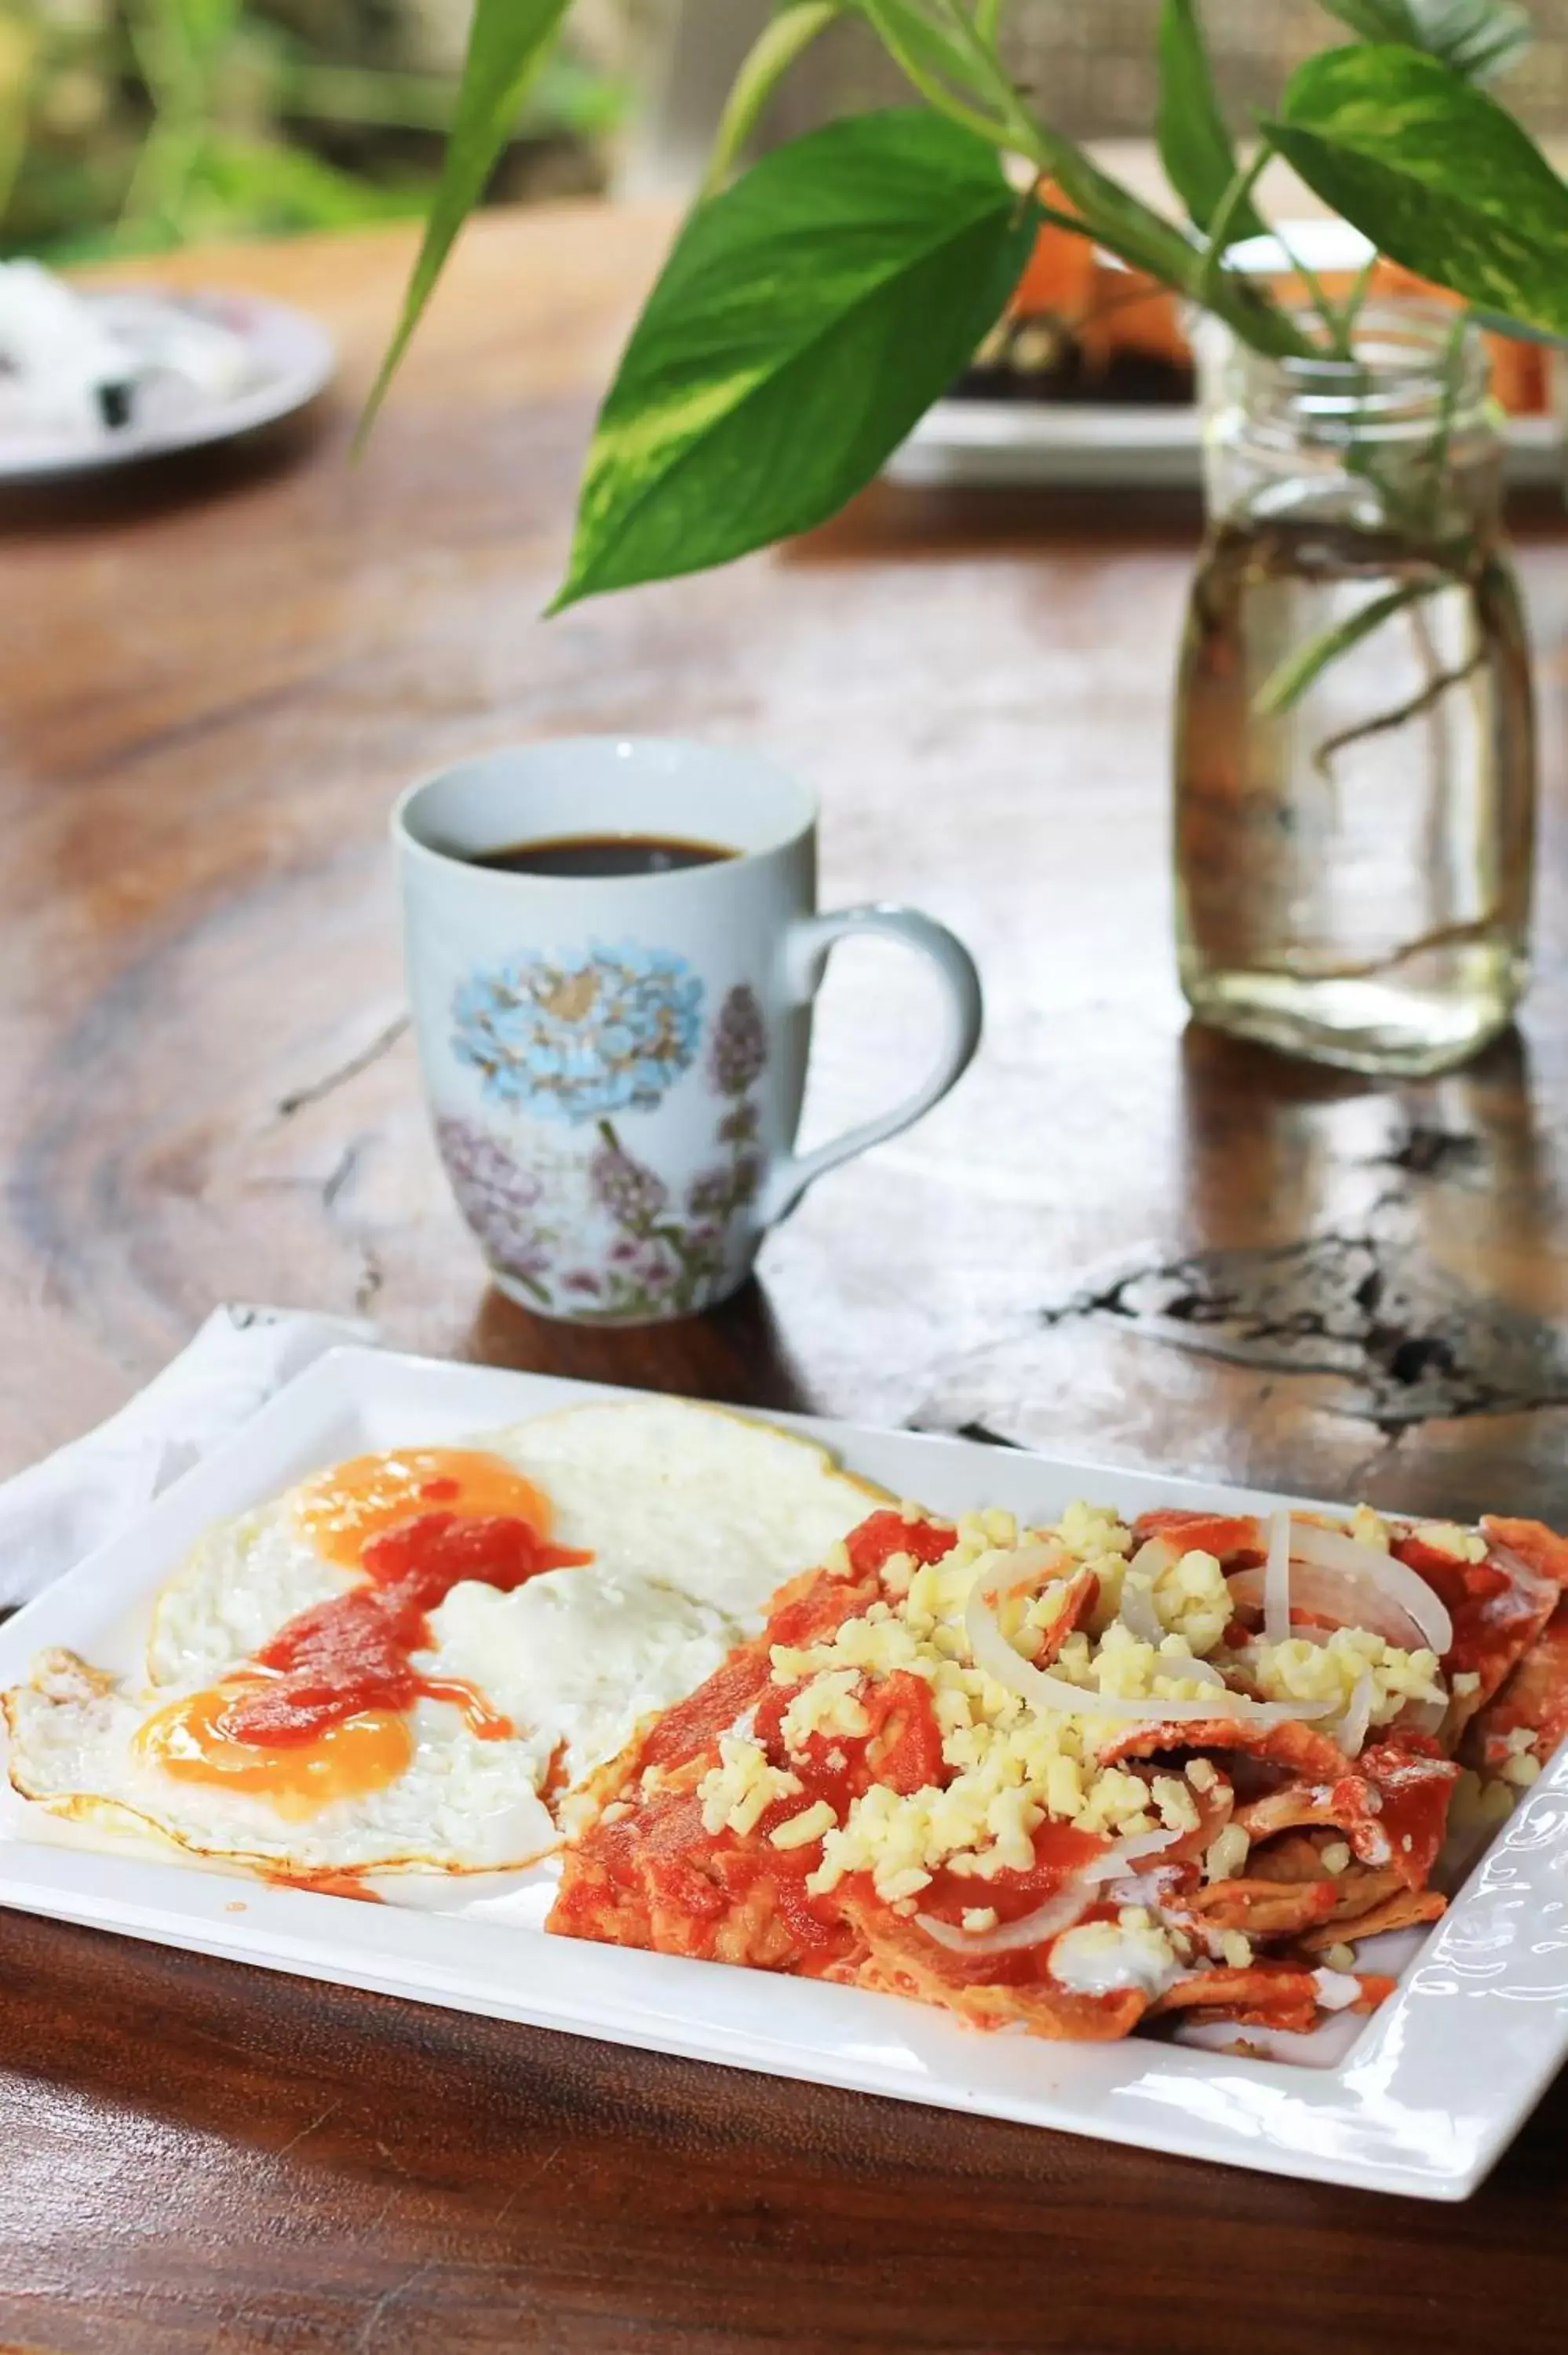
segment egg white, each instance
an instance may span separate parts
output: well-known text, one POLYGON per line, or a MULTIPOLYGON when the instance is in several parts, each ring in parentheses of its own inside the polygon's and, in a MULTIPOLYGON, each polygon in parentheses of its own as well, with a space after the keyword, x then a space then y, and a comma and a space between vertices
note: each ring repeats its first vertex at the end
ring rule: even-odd
POLYGON ((154 1687, 212 1683, 255 1655, 297 1614, 363 1583, 362 1573, 333 1563, 317 1551, 295 1518, 296 1489, 210 1529, 156 1597, 148 1640, 147 1673, 154 1687))
POLYGON ((712 1609, 641 1579, 588 1577, 578 1568, 541 1574, 510 1595, 476 1582, 461 1583, 429 1617, 435 1647, 415 1660, 424 1673, 456 1676, 482 1689, 489 1700, 514 1723, 535 1731, 552 1754, 564 1742, 564 1780, 573 1785, 619 1753, 641 1719, 684 1698, 721 1664, 736 1639, 733 1626, 712 1609))
POLYGON ((746 1635, 760 1630, 769 1598, 784 1581, 821 1562, 829 1549, 887 1498, 883 1491, 841 1470, 820 1444, 730 1411, 677 1399, 593 1402, 559 1411, 484 1434, 471 1444, 502 1455, 550 1497, 556 1510, 555 1537, 563 1544, 593 1550, 595 1569, 612 1579, 635 1574, 720 1611, 746 1635))

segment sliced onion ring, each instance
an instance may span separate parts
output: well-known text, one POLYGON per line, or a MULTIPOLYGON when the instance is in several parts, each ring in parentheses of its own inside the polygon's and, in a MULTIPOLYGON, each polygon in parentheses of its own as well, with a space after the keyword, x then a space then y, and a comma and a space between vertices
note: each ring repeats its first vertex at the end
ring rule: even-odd
POLYGON ((920 1928, 948 1951, 971 1955, 989 1955, 1033 1946, 1074 1925, 1086 1911, 1100 1883, 1118 1878, 1132 1865, 1173 1845, 1182 1836, 1178 1829, 1160 1829, 1116 1842, 1075 1871, 1065 1884, 1032 1913, 982 1933, 973 1933, 928 1914, 917 1913, 914 1918, 920 1928))
POLYGON ((1447 1716, 1450 1704, 1448 1698, 1438 1700, 1408 1702, 1401 1714, 1400 1724, 1431 1736, 1438 1735, 1447 1716))
POLYGON ((1349 1702, 1342 1715, 1323 1729, 1349 1758, 1355 1758, 1365 1743, 1370 1726, 1372 1700, 1372 1679, 1369 1669, 1363 1669, 1358 1677, 1349 1702))
POLYGON ((1039 1710, 1108 1718, 1124 1723, 1144 1725, 1225 1720, 1265 1728, 1298 1720, 1312 1720, 1332 1712, 1332 1701, 1261 1703, 1225 1689, 1222 1706, 1211 1699, 1169 1700, 1152 1696, 1138 1700, 1105 1695, 1034 1668, 1006 1640, 991 1606, 992 1594, 1002 1585, 1014 1593, 1032 1575, 1037 1577, 1057 1563, 1054 1551, 1041 1546, 1020 1549, 989 1575, 976 1576, 965 1606, 965 1633, 974 1664, 993 1679, 1039 1710))
POLYGON ((1292 1524, 1292 1551, 1297 1560, 1322 1571, 1344 1572, 1371 1582, 1405 1613, 1420 1632, 1426 1646, 1441 1658, 1453 1647, 1454 1631, 1450 1614, 1435 1590, 1419 1574, 1382 1550, 1362 1545, 1344 1534, 1297 1518, 1292 1524))
POLYGON ((1277 1510, 1269 1517, 1270 1538, 1262 1587, 1265 1636, 1271 1644, 1285 1641, 1289 1636, 1291 1615, 1290 1567, 1292 1549, 1291 1518, 1287 1510, 1277 1510))
POLYGON ((1156 1538, 1146 1541, 1129 1560, 1122 1583, 1117 1615, 1136 1639, 1159 1648, 1166 1633, 1153 1599, 1153 1583, 1180 1559, 1177 1550, 1167 1540, 1156 1538))
MULTIPOLYGON (((1288 1630, 1289 1639, 1322 1645, 1340 1627, 1362 1629, 1403 1648, 1416 1648, 1425 1643, 1425 1632, 1384 1590, 1359 1570, 1352 1573, 1298 1563, 1292 1577, 1292 1602, 1296 1608, 1328 1625, 1293 1624, 1288 1630)), ((1234 1602, 1245 1607, 1257 1608, 1262 1602, 1263 1572, 1252 1570, 1234 1572, 1227 1582, 1234 1602)))

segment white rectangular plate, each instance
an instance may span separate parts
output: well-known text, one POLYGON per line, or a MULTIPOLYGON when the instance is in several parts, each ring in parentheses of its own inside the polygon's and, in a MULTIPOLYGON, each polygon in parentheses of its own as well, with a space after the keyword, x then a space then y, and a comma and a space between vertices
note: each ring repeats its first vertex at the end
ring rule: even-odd
MULTIPOLYGON (((965 399, 937 401, 889 462, 885 472, 893 482, 928 487, 1197 487, 1202 477, 1202 431, 1197 407, 1075 404, 965 399)), ((1506 421, 1505 473, 1516 486, 1564 485, 1563 428, 1554 416, 1528 416, 1506 421)))
MULTIPOLYGON (((1445 2200, 1466 2197, 1510 2140, 1568 2051, 1568 1748, 1513 1816, 1435 1933, 1415 1949, 1395 1997, 1350 2040, 1288 2059, 1255 2059, 1139 2037, 1113 2045, 1076 2046, 967 2031, 936 2010, 863 1991, 550 1937, 541 1929, 554 1885, 551 1867, 477 1884, 446 1879, 406 1889, 403 1904, 368 1905, 195 1867, 90 1851, 53 1818, 8 1795, 0 1830, 0 1902, 28 1911, 283 1971, 619 2042, 1281 2173, 1445 2200)), ((60 1644, 117 1667, 153 1591, 211 1520, 249 1508, 316 1466, 366 1451, 446 1440, 609 1391, 557 1380, 343 1348, 322 1359, 154 1503, 141 1520, 0 1629, 0 1686, 19 1681, 38 1649, 60 1644)), ((1079 1494, 1135 1512, 1158 1500, 1255 1510, 1295 1499, 783 1414, 774 1420, 822 1440, 851 1469, 943 1512, 996 1503, 1031 1519, 1051 1518, 1079 1494)), ((1506 1511, 1516 1498, 1477 1500, 1506 1511)))

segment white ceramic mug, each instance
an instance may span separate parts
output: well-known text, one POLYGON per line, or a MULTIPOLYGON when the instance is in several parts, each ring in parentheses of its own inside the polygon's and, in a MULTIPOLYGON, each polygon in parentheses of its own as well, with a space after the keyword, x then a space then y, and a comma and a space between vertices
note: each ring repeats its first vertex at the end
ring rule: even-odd
POLYGON ((635 1325, 692 1314, 726 1297, 747 1277, 763 1235, 823 1172, 910 1124, 948 1092, 974 1055, 982 1025, 980 983, 970 955, 948 930, 917 911, 883 904, 816 913, 816 804, 799 782, 752 756, 683 741, 583 737, 475 758, 410 788, 395 811, 411 1007, 440 1152, 459 1203, 503 1291, 546 1316, 635 1325), (907 1099, 803 1157, 795 1153, 815 995, 834 942, 864 932, 889 935, 927 954, 944 983, 945 1018, 930 1077, 907 1099), (660 837, 721 846, 735 855, 671 871, 587 879, 514 872, 471 862, 517 844, 587 837, 660 837))

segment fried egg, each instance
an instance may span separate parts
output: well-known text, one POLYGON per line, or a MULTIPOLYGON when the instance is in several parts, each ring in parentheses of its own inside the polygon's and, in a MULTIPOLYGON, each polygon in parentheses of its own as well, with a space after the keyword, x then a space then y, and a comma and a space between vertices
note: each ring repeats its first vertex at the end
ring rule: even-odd
POLYGON ((178 1849, 291 1878, 393 1869, 471 1871, 519 1864, 548 1852, 556 1840, 556 1826, 539 1795, 548 1756, 536 1736, 482 1742, 450 1704, 422 1700, 390 1726, 371 1712, 346 1721, 318 1743, 246 1757, 249 1746, 210 1742, 211 1701, 203 1692, 154 1708, 68 1652, 53 1652, 36 1662, 31 1681, 4 1697, 12 1740, 11 1780, 19 1793, 105 1835, 159 1833, 178 1849), (181 1764, 201 1771, 183 1777, 181 1764))
POLYGON ((208 1532, 155 1600, 149 1633, 146 1679, 114 1680, 69 1653, 46 1654, 28 1684, 5 1695, 14 1785, 26 1796, 104 1834, 154 1832, 184 1851, 297 1877, 381 1870, 482 1871, 526 1863, 556 1843, 548 1800, 620 1752, 642 1719, 692 1691, 763 1618, 768 1597, 855 1526, 877 1494, 839 1470, 817 1446, 720 1410, 656 1399, 571 1408, 449 1447, 405 1450, 337 1465, 208 1532), (577 1559, 503 1588, 462 1577, 424 1615, 420 1647, 406 1657, 419 1686, 411 1706, 362 1708, 302 1739, 238 1740, 226 1713, 260 1689, 257 1658, 298 1617, 372 1584, 360 1558, 367 1543, 431 1513, 522 1521, 577 1559))

